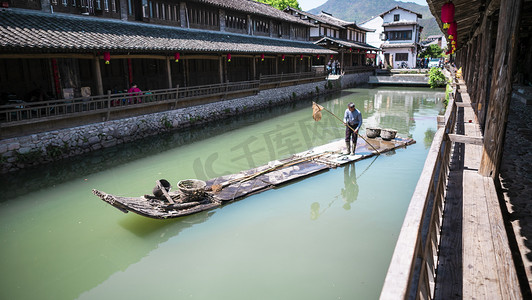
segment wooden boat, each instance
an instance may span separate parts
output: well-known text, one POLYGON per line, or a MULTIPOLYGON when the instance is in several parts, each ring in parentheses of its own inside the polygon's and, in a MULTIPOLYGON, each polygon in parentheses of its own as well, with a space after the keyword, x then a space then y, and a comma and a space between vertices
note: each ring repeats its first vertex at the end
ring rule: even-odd
POLYGON ((157 197, 153 195, 146 195, 138 197, 125 197, 113 195, 94 189, 93 193, 104 201, 125 213, 132 212, 144 216, 157 219, 163 219, 174 218, 212 209, 225 204, 288 182, 296 179, 305 177, 346 164, 351 163, 415 143, 414 139, 398 137, 388 140, 378 137, 370 140, 364 139, 358 139, 356 154, 352 155, 342 154, 345 149, 345 142, 340 140, 299 153, 282 160, 269 162, 265 165, 235 174, 227 175, 209 180, 205 183, 205 188, 200 197, 192 200, 180 191, 164 191, 164 196, 157 197))

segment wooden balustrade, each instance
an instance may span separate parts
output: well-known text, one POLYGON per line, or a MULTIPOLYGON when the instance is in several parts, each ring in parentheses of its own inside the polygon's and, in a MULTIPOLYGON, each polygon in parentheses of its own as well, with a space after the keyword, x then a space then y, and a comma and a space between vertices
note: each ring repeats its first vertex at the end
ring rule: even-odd
POLYGON ((115 111, 129 109, 133 107, 159 105, 163 103, 177 103, 204 97, 226 96, 232 93, 253 92, 258 93, 259 89, 259 80, 251 81, 217 84, 146 91, 138 93, 124 93, 103 95, 70 99, 44 101, 27 103, 23 102, 0 106, 0 123, 18 123, 22 122, 27 123, 37 119, 42 120, 45 118, 51 119, 70 118, 77 115, 115 111))
POLYGON ((381 293, 381 299, 423 299, 432 298, 434 293, 438 248, 440 240, 440 230, 442 222, 443 206, 446 185, 448 176, 452 142, 447 138, 447 134, 453 134, 455 129, 457 112, 457 107, 455 103, 455 99, 451 96, 445 115, 445 125, 437 130, 435 135, 421 175, 414 192, 404 220, 381 293))
POLYGON ((260 82, 260 88, 263 89, 282 86, 282 85, 295 84, 305 81, 323 80, 325 76, 325 73, 321 72, 310 71, 310 72, 295 73, 291 73, 270 75, 261 75, 259 80, 260 82))

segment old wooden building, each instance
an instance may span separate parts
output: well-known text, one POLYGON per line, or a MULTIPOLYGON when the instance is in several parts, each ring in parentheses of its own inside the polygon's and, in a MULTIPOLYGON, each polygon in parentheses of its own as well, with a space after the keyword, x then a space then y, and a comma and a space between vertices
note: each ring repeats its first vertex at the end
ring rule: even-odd
POLYGON ((313 58, 337 53, 314 44, 309 40, 310 30, 314 25, 262 3, 247 0, 231 1, 215 0, 181 1, 101 0, 71 0, 19 1, 3 1, 0 13, 0 86, 2 104, 15 100, 36 101, 123 92, 134 82, 143 90, 223 83, 258 79, 262 75, 310 72, 313 58))
POLYGON ((288 6, 284 11, 290 14, 315 25, 315 27, 310 27, 310 40, 325 48, 338 52, 338 54, 320 59, 314 58, 312 63, 316 65, 327 63, 330 60, 338 60, 344 71, 351 67, 364 66, 369 58, 373 63, 377 53, 380 49, 371 45, 367 44, 366 32, 371 32, 375 29, 370 29, 359 26, 354 22, 350 22, 339 19, 326 12, 322 12, 317 15, 311 14, 288 6))

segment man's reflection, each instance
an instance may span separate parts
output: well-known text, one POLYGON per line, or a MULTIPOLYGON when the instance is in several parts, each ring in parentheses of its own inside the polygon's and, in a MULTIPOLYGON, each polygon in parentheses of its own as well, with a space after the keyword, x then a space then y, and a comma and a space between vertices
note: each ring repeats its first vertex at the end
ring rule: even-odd
POLYGON ((345 202, 343 206, 344 210, 348 210, 351 208, 351 204, 357 199, 359 191, 359 187, 357 183, 355 163, 351 163, 344 167, 344 187, 341 191, 342 198, 345 202))

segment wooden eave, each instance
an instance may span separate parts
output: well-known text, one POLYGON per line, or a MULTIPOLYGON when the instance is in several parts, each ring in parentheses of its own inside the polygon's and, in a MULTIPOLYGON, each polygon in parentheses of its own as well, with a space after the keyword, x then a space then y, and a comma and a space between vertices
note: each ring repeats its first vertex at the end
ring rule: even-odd
MULTIPOLYGON (((500 5, 500 0, 483 1, 479 0, 454 0, 453 3, 455 7, 455 20, 457 24, 457 49, 459 49, 475 36, 479 34, 479 29, 484 22, 486 22, 488 16, 489 16, 496 12, 500 5)), ((441 20, 441 8, 448 0, 427 0, 427 3, 431 12, 435 18, 441 30, 446 38, 448 39, 447 30, 443 30, 443 24, 441 20)))

